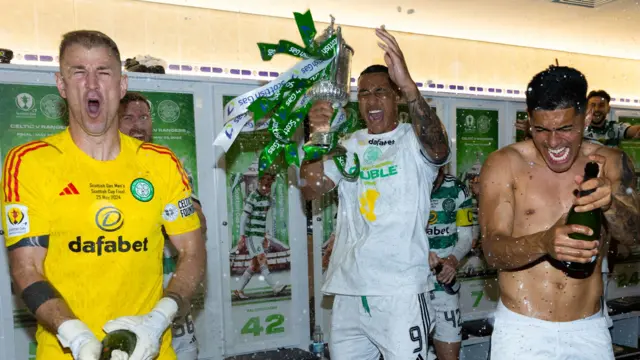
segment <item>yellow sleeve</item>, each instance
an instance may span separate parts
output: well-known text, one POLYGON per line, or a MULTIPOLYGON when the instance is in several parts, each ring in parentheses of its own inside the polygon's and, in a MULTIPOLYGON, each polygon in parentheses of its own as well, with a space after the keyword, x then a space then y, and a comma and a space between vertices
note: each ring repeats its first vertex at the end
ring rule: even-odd
POLYGON ((41 141, 34 141, 11 149, 5 157, 2 176, 2 191, 1 202, 2 225, 5 232, 5 244, 10 249, 25 246, 47 246, 50 229, 50 220, 46 201, 48 197, 45 188, 46 184, 42 179, 47 177, 41 171, 41 157, 42 149, 50 145, 41 141), (42 243, 45 239, 47 243, 42 243), (39 244, 34 242, 39 240, 39 244))
POLYGON ((459 209, 456 214, 456 226, 460 227, 464 227, 473 225, 473 213, 471 208, 462 208, 464 209, 459 209))
POLYGON ((467 187, 461 182, 457 181, 456 180, 456 184, 459 190, 458 193, 458 197, 456 200, 457 209, 456 218, 456 227, 465 227, 473 225, 473 204, 471 194, 467 187))
MULTIPOLYGON (((187 174, 180 161, 170 149, 154 145, 159 153, 162 161, 158 161, 158 174, 166 178, 165 187, 162 198, 164 205, 164 210, 173 212, 177 211, 178 215, 173 217, 163 217, 163 224, 168 235, 177 235, 189 232, 200 228, 200 221, 192 202, 192 191, 187 174), (162 151, 158 151, 157 148, 162 148, 162 151)), ((150 145, 144 144, 143 147, 150 145)))

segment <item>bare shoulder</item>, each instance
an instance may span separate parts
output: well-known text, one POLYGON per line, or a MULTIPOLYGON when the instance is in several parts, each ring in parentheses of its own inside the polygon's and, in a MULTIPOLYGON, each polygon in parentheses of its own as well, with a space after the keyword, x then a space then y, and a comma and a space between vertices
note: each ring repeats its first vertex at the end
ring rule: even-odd
POLYGON ((633 162, 629 156, 623 151, 619 149, 604 146, 597 144, 589 144, 585 150, 586 154, 589 155, 593 154, 601 156, 605 158, 604 174, 612 180, 616 180, 628 173, 627 177, 635 173, 633 162))
POLYGON ((588 143, 583 143, 583 146, 585 155, 589 155, 594 154, 602 156, 606 158, 607 162, 611 162, 611 161, 615 160, 619 161, 621 157, 624 152, 617 148, 609 147, 594 143, 590 143, 586 142, 588 143))
POLYGON ((527 145, 523 143, 514 143, 491 153, 483 165, 482 172, 487 172, 489 171, 494 172, 509 173, 505 169, 511 170, 517 167, 518 165, 527 163, 527 159, 531 151, 527 145))

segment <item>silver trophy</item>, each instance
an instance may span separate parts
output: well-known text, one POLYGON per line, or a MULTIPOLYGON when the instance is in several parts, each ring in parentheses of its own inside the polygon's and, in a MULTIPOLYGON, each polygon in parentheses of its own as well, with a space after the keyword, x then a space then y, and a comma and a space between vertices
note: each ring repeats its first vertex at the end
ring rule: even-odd
MULTIPOLYGON (((315 83, 309 90, 308 94, 313 102, 318 101, 327 101, 331 102, 334 109, 343 108, 349 101, 351 78, 350 74, 352 57, 354 53, 353 49, 345 43, 341 33, 341 27, 334 28, 335 17, 331 16, 331 25, 325 29, 324 33, 317 37, 314 41, 318 46, 335 34, 337 41, 337 53, 328 68, 329 72, 329 77, 315 83)), ((342 112, 341 116, 337 116, 330 120, 330 128, 328 132, 316 132, 311 134, 309 142, 304 145, 324 148, 328 151, 332 143, 333 137, 337 136, 336 131, 348 118, 347 114, 342 112)), ((342 146, 338 145, 332 153, 346 153, 346 151, 342 146)))

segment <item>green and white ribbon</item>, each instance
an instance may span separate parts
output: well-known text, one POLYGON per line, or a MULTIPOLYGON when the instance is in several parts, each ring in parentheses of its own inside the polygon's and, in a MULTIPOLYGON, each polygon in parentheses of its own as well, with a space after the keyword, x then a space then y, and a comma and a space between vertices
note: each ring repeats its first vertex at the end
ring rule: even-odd
MULTIPOLYGON (((222 146, 226 153, 241 132, 255 131, 257 127, 262 128, 260 120, 268 119, 268 130, 273 137, 259 156, 259 176, 271 165, 283 150, 286 164, 299 166, 298 148, 291 139, 306 116, 311 106, 310 100, 306 94, 313 84, 328 77, 330 66, 337 53, 338 47, 338 40, 335 35, 318 44, 314 41, 316 31, 310 11, 303 14, 293 13, 305 47, 300 46, 289 41, 282 40, 276 44, 260 43, 258 45, 263 61, 269 61, 277 54, 286 54, 301 58, 300 62, 271 82, 259 88, 234 98, 224 107, 224 128, 214 141, 214 145, 222 146)), ((305 150, 305 159, 313 159, 325 154, 328 149, 309 148, 305 150)), ((335 112, 331 123, 337 129, 348 121, 347 115, 340 117, 340 112, 335 112)), ((337 165, 344 174, 344 166, 337 165)), ((346 163, 346 159, 342 159, 342 164, 346 163)))

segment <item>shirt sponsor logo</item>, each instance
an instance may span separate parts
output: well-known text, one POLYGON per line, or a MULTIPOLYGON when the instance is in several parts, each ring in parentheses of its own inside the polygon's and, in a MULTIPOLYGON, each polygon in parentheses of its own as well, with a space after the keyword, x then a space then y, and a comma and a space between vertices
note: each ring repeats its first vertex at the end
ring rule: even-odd
POLYGON ((384 146, 389 145, 393 145, 395 144, 395 140, 386 140, 376 139, 372 139, 367 142, 371 145, 384 146))
POLYGON ((180 214, 183 218, 187 217, 193 214, 195 211, 191 198, 187 198, 180 200, 178 203, 180 214))
POLYGON ((427 235, 430 236, 443 236, 450 235, 449 227, 447 227, 443 229, 438 229, 437 227, 433 227, 429 226, 426 230, 427 235))
POLYGON ((430 213, 429 217, 429 221, 428 221, 430 225, 432 225, 436 223, 438 219, 438 216, 436 211, 431 210, 430 213))
MULTIPOLYGON (((397 165, 390 165, 392 166, 383 167, 378 169, 364 170, 360 172, 360 178, 364 180, 373 180, 379 178, 383 178, 393 176, 398 174, 397 165)), ((354 168, 349 171, 352 172, 354 168)))
POLYGON ((118 236, 117 239, 108 239, 104 236, 100 236, 95 240, 84 240, 81 236, 77 236, 75 240, 69 241, 68 246, 69 250, 75 253, 85 253, 96 254, 97 256, 101 256, 106 253, 127 253, 132 251, 135 252, 148 252, 148 239, 133 241, 125 240, 122 236, 118 236))
POLYGON ((26 206, 15 204, 5 205, 6 221, 6 233, 8 237, 20 236, 29 233, 30 229, 30 225, 28 213, 28 209, 26 206))
POLYGON ((120 210, 112 206, 102 207, 96 214, 95 219, 96 226, 101 230, 108 232, 113 232, 118 230, 123 227, 124 222, 124 218, 120 210))

